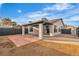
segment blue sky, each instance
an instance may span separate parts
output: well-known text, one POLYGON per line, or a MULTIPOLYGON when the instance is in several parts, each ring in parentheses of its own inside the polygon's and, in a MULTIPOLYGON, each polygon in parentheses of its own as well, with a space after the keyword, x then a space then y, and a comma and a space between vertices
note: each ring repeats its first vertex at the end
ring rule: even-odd
POLYGON ((70 25, 79 26, 79 4, 77 3, 69 4, 71 3, 0 3, 0 17, 8 17, 15 21, 19 24, 23 24, 28 22, 29 21, 34 21, 39 20, 44 17, 49 18, 47 19, 53 20, 51 19, 63 18, 64 23, 70 25))

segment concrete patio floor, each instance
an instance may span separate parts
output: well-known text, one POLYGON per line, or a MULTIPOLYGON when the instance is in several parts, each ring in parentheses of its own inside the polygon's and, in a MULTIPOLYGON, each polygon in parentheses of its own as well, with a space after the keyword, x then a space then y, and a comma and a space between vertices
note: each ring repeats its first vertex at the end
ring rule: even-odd
POLYGON ((20 35, 11 35, 7 36, 9 39, 10 40, 18 47, 28 44, 30 44, 30 43, 40 40, 38 38, 31 35, 22 35, 24 36, 20 35))
MULTIPOLYGON (((6 37, 10 38, 8 39, 10 40, 18 47, 28 44, 32 43, 33 42, 41 40, 36 36, 32 35, 10 35, 6 37)), ((51 41, 59 43, 62 42, 60 43, 64 42, 68 42, 66 43, 71 42, 76 42, 77 43, 78 42, 79 44, 79 38, 71 35, 65 34, 60 34, 62 35, 52 36, 54 37, 47 36, 42 39, 43 40, 50 42, 49 41, 53 42, 51 41)))

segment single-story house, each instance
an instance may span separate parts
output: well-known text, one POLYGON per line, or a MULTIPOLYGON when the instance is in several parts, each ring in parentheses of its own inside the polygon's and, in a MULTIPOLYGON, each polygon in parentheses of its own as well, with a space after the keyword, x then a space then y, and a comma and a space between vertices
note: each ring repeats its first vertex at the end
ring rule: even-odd
POLYGON ((77 29, 78 27, 77 26, 65 25, 64 29, 70 29, 71 33, 71 35, 77 35, 77 29))
POLYGON ((29 29, 28 30, 28 34, 34 34, 38 35, 39 39, 43 39, 43 36, 47 35, 50 36, 54 36, 60 34, 61 34, 61 29, 65 28, 64 27, 63 19, 62 18, 58 19, 49 20, 46 18, 42 18, 42 19, 38 21, 34 21, 30 22, 27 24, 22 25, 22 35, 25 35, 25 28, 29 29))

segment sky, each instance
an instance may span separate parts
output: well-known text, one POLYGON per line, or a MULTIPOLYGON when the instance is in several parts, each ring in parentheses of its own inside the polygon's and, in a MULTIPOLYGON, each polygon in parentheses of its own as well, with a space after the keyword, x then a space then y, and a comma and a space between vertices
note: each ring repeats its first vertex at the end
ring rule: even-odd
POLYGON ((50 20, 55 19, 57 19, 62 18, 65 24, 69 25, 78 26, 79 26, 79 4, 77 3, 0 3, 0 17, 6 17, 10 18, 14 21, 15 21, 19 24, 24 24, 29 22, 27 21, 36 21, 42 19, 40 18, 45 18, 45 17, 50 20))

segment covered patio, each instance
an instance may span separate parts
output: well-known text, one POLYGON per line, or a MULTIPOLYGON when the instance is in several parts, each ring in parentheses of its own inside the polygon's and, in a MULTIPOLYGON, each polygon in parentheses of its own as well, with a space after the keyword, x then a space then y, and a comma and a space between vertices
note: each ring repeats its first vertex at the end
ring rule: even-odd
POLYGON ((48 20, 44 20, 46 21, 42 21, 32 22, 28 24, 23 25, 22 28, 22 35, 25 35, 25 28, 29 29, 28 30, 28 34, 31 34, 36 35, 40 38, 38 39, 43 39, 43 37, 47 35, 48 36, 53 36, 53 31, 54 27, 52 23, 48 22, 48 20))

